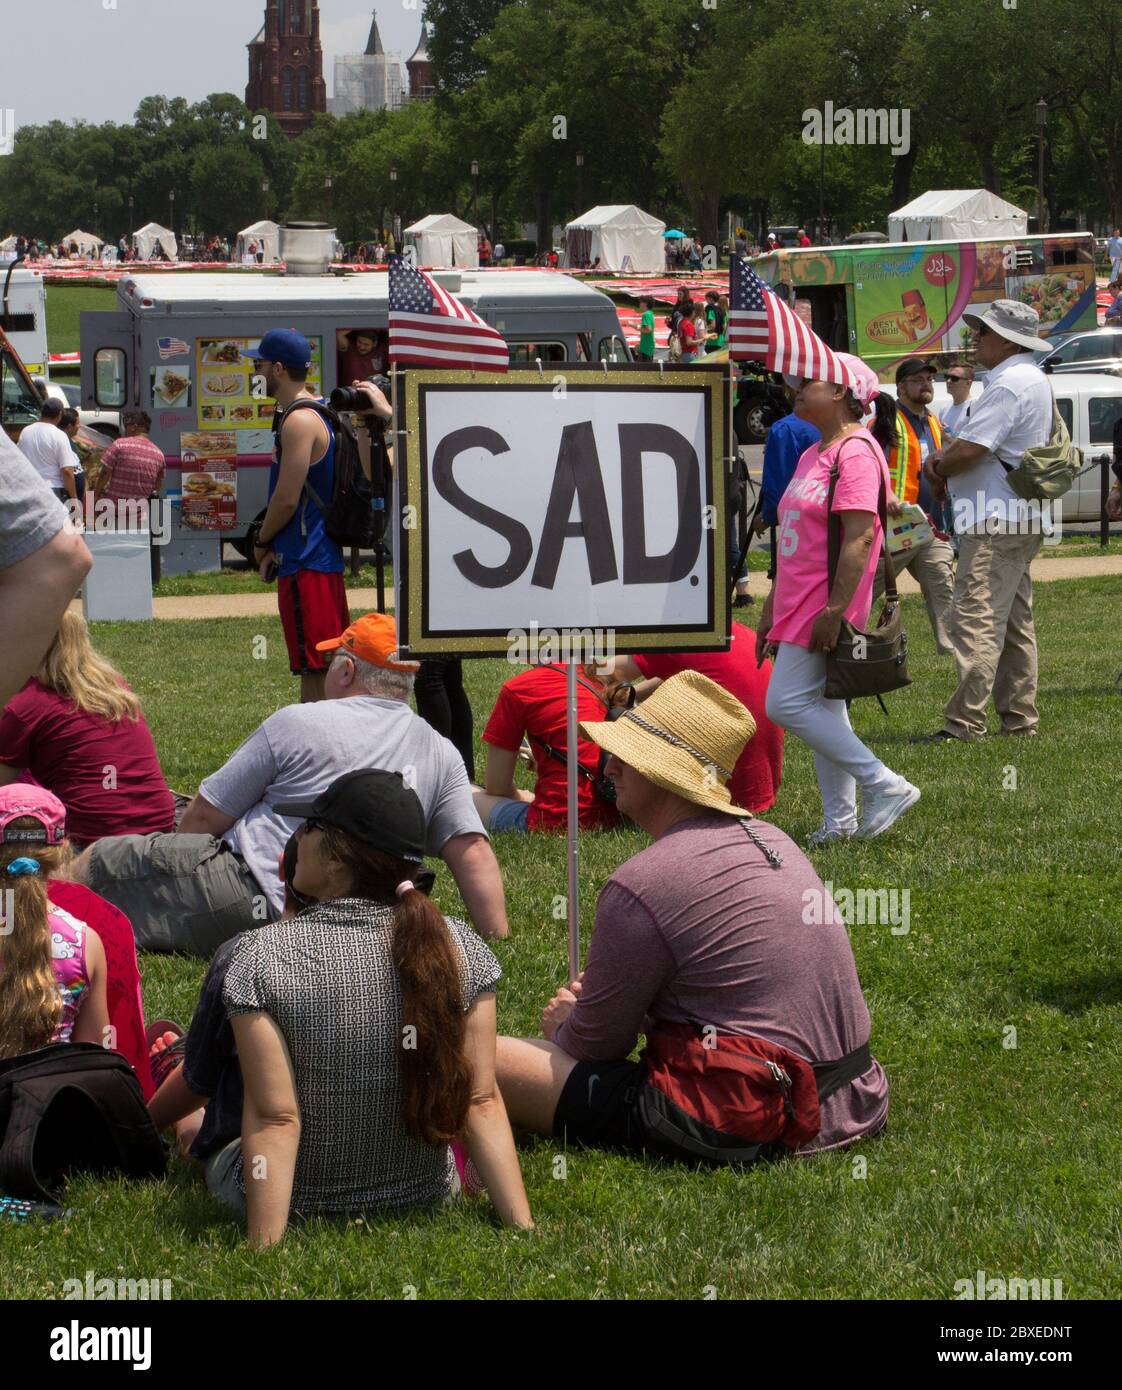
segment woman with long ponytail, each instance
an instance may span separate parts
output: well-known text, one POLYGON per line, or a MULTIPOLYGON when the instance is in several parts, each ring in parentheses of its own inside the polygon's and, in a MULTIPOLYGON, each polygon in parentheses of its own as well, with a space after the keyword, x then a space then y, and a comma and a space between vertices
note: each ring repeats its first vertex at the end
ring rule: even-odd
POLYGON ((448 1200, 462 1188, 453 1145, 464 1148, 505 1225, 532 1226, 509 1122, 494 1077, 496 1026, 495 987, 502 972, 492 952, 465 922, 443 916, 423 890, 427 825, 420 801, 398 773, 364 769, 343 775, 311 803, 277 805, 278 813, 304 821, 284 858, 283 872, 294 903, 308 904, 292 916, 244 934, 220 949, 211 966, 194 1020, 184 1042, 168 1042, 164 1081, 149 1107, 158 1128, 175 1124, 180 1147, 204 1162, 210 1192, 246 1216, 250 1244, 263 1247, 281 1239, 291 1215, 345 1215, 405 1209, 448 1200), (237 1071, 244 1096, 240 1117, 229 1108, 231 1071, 237 1071))
POLYGON ((47 898, 47 877, 63 869, 69 856, 63 806, 43 788, 19 785, 0 790, 0 1060, 21 1055, 55 1042, 105 1042, 108 1026, 105 953, 97 933, 47 898))

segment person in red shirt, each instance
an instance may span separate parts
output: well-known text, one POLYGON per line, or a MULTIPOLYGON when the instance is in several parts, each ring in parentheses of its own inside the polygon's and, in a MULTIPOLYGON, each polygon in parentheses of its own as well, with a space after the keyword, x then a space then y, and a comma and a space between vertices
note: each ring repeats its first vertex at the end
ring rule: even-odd
POLYGON ((686 669, 700 672, 735 696, 750 712, 756 724, 756 734, 744 745, 728 784, 733 803, 757 813, 768 810, 775 802, 782 776, 784 731, 766 716, 766 698, 772 663, 766 661, 758 670, 755 658, 756 633, 740 624, 733 623, 730 650, 678 654, 654 652, 615 658, 612 675, 626 681, 645 679, 647 683, 637 688, 641 702, 664 680, 686 669))
POLYGON ((124 435, 113 443, 102 456, 96 487, 96 495, 116 501, 131 498, 149 498, 158 491, 164 480, 166 465, 165 455, 149 437, 151 418, 144 410, 128 410, 122 416, 124 435))
POLYGON ((339 385, 350 385, 357 381, 365 381, 384 373, 386 365, 386 349, 385 336, 374 330, 357 329, 353 330, 340 330, 337 335, 338 381, 339 385))
MULTIPOLYGON (((564 665, 552 664, 529 668, 503 684, 482 738, 488 746, 484 789, 474 788, 475 807, 489 831, 513 830, 518 832, 564 830, 567 824, 567 733, 566 674, 564 665), (513 776, 523 737, 527 737, 536 765, 536 780, 533 794, 515 788, 513 776)), ((581 829, 607 828, 620 823, 616 808, 597 794, 595 784, 601 755, 590 741, 579 741, 578 804, 581 829)), ((617 680, 603 681, 594 663, 587 663, 578 678, 578 718, 587 723, 604 720, 621 687, 617 680)))
POLYGON ((71 842, 78 850, 104 836, 169 832, 175 828, 175 802, 162 773, 153 740, 137 698, 118 671, 91 647, 84 619, 66 612, 39 671, 0 712, 0 785, 31 779, 52 792, 64 804, 71 842))

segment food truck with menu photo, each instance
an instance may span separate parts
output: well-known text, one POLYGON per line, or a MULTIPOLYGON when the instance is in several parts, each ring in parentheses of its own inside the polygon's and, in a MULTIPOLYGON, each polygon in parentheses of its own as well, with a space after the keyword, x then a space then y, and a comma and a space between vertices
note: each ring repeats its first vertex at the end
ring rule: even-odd
MULTIPOLYGON (((167 457, 166 495, 173 503, 172 535, 161 559, 164 574, 220 569, 222 540, 242 542, 251 523, 264 512, 273 446, 273 402, 263 395, 250 360, 262 336, 271 327, 295 327, 309 339, 314 356, 307 386, 325 397, 338 385, 388 372, 388 277, 385 273, 289 275, 173 273, 122 277, 116 311, 81 313, 82 404, 103 410, 144 409, 152 419, 151 437, 167 457)), ((631 357, 613 303, 606 295, 567 276, 537 271, 433 271, 433 277, 506 337, 513 363, 627 361, 631 357)))
POLYGON ((968 351, 969 330, 962 316, 1003 297, 1030 304, 1039 314, 1041 336, 1097 326, 1094 238, 1089 232, 1046 236, 1013 236, 1002 239, 888 243, 781 250, 752 261, 762 279, 774 287, 783 286, 796 311, 833 349, 853 352, 875 368, 883 381, 892 381, 896 365, 906 356, 921 355, 942 359, 968 351))

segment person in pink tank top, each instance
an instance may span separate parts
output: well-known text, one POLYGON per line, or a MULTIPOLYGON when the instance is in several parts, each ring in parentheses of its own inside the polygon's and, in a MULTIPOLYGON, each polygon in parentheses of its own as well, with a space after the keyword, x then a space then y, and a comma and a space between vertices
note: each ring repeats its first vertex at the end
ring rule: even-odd
POLYGON ((54 1042, 91 1042, 102 1046, 111 1045, 106 989, 107 969, 105 953, 97 933, 68 911, 50 903, 47 894, 47 878, 62 867, 68 856, 64 808, 58 798, 43 788, 17 784, 0 789, 0 887, 12 890, 2 900, 11 920, 0 923, 0 1059, 21 1055, 54 1042))
POLYGON ((886 461, 878 443, 860 422, 880 392, 877 374, 855 355, 836 353, 840 380, 787 378, 795 393, 795 414, 818 428, 822 439, 804 452, 778 505, 778 565, 775 583, 763 606, 756 642, 758 665, 771 650, 776 655, 765 708, 770 719, 801 738, 811 747, 824 805, 824 823, 807 841, 813 847, 855 835, 870 839, 883 833, 920 798, 920 791, 882 763, 852 730, 845 701, 824 698, 828 653, 837 645, 843 618, 861 630, 868 623, 883 531, 878 514, 880 491, 889 487, 886 461), (831 508, 841 522, 841 546, 833 587, 828 572, 829 492, 831 471, 839 470, 831 508), (863 798, 858 821, 857 788, 863 798))

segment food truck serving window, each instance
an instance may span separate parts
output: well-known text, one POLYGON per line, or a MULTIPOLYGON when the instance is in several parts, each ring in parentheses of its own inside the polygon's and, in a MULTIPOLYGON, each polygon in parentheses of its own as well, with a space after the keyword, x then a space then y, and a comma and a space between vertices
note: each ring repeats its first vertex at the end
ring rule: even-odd
POLYGON ((127 368, 125 352, 122 348, 102 348, 97 350, 95 357, 95 398, 98 405, 108 409, 119 409, 125 405, 127 394, 127 368))

